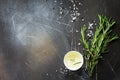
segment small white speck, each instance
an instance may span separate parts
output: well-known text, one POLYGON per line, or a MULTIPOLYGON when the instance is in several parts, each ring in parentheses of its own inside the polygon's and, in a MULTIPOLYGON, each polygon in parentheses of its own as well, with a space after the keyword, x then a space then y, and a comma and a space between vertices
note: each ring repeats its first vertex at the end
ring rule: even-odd
POLYGON ((88 33, 87 36, 89 37, 93 36, 92 35, 88 33))
POLYGON ((93 26, 93 23, 89 23, 89 26, 93 26))
POLYGON ((76 32, 79 32, 77 29, 76 32))
POLYGON ((74 13, 76 11, 73 10, 72 12, 74 13))
POLYGON ((92 37, 93 35, 93 31, 91 30, 89 30, 87 34, 88 37, 92 37))
POLYGON ((82 7, 83 4, 79 2, 79 6, 80 4, 82 7))
POLYGON ((85 48, 82 49, 85 50, 85 48))
POLYGON ((72 3, 75 1, 71 0, 72 3))
POLYGON ((59 72, 62 74, 64 74, 64 72, 62 71, 59 72))
POLYGON ((55 4, 57 1, 58 0, 54 0, 55 4))
POLYGON ((93 20, 94 24, 96 21, 97 20, 93 20))
POLYGON ((59 6, 60 10, 64 10, 62 9, 64 8, 60 7, 59 6))
POLYGON ((55 71, 58 72, 58 70, 55 71))
POLYGON ((73 4, 73 8, 74 7, 77 5, 73 4))
POLYGON ((65 70, 65 72, 68 72, 68 70, 65 70))
POLYGON ((63 70, 61 67, 60 70, 63 70))
POLYGON ((78 45, 81 45, 81 43, 78 43, 78 45))
POLYGON ((83 18, 80 20, 85 21, 85 19, 83 18))
POLYGON ((73 9, 74 10, 76 10, 75 6, 73 9))
POLYGON ((89 24, 88 29, 93 29, 93 23, 88 22, 90 23, 89 24))
POLYGON ((74 22, 72 19, 70 22, 74 22))
POLYGON ((63 71, 66 72, 66 70, 63 71))
POLYGON ((76 7, 76 10, 78 10, 78 7, 76 7))
POLYGON ((68 7, 71 8, 71 6, 68 7))
POLYGON ((46 77, 47 76, 50 74, 46 73, 46 77))
POLYGON ((78 16, 82 15, 80 13, 76 13, 77 17, 78 16))
POLYGON ((78 11, 74 11, 77 13, 78 13, 78 11))
POLYGON ((72 20, 76 20, 78 18, 76 16, 72 18, 72 20))
POLYGON ((64 3, 59 3, 62 5, 64 3))
POLYGON ((65 69, 67 69, 66 66, 65 69))
POLYGON ((93 31, 90 31, 90 33, 93 37, 93 31))
POLYGON ((96 26, 97 24, 98 23, 93 24, 96 26))
POLYGON ((61 10, 60 12, 61 16, 63 13, 61 10))

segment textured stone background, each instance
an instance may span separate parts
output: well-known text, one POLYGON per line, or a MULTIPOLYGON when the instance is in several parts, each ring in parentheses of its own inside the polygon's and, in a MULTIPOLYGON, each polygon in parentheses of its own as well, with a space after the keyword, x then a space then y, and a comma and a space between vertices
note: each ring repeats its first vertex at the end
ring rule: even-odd
MULTIPOLYGON (((97 18, 97 14, 98 14, 102 13, 106 15, 114 18, 116 22, 116 26, 113 28, 113 32, 119 35, 120 37, 120 13, 119 9, 120 5, 120 1, 118 0, 0 0, 0 80, 85 80, 85 76, 81 70, 80 71, 72 72, 65 68, 63 64, 63 58, 66 53, 67 52, 71 50, 76 50, 84 54, 83 51, 83 47, 79 41, 80 37, 80 29, 83 24, 87 25, 89 29, 87 35, 88 38, 92 36, 94 33, 95 26, 96 26, 98 21, 97 18)), ((93 80, 120 80, 120 39, 119 39, 114 42, 108 47, 109 52, 105 55, 103 59, 98 65, 93 77, 93 80)))

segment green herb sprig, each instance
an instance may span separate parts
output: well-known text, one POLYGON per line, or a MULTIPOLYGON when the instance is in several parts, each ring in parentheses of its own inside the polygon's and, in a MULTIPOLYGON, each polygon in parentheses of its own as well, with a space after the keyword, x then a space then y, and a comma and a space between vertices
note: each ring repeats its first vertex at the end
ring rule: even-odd
POLYGON ((110 34, 112 30, 111 29, 115 23, 115 21, 113 19, 109 18, 105 17, 107 16, 102 15, 98 15, 99 21, 98 26, 96 26, 96 30, 93 36, 91 41, 88 41, 86 37, 86 32, 87 28, 84 24, 84 26, 82 26, 81 31, 82 42, 84 46, 85 50, 85 56, 84 54, 86 61, 85 60, 86 65, 86 69, 89 69, 89 74, 91 77, 94 71, 95 66, 97 65, 100 59, 101 58, 103 57, 103 53, 105 53, 107 49, 108 44, 112 41, 118 38, 118 36, 114 34, 112 35, 110 34))

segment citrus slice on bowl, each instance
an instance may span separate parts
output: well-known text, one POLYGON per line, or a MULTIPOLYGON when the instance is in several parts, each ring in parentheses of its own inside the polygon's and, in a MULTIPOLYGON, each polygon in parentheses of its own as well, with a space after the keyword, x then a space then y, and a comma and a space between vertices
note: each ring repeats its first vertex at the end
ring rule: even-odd
POLYGON ((74 71, 80 69, 82 66, 84 61, 83 56, 82 54, 77 51, 70 51, 66 53, 64 57, 64 64, 66 67, 67 68, 70 70, 74 71))

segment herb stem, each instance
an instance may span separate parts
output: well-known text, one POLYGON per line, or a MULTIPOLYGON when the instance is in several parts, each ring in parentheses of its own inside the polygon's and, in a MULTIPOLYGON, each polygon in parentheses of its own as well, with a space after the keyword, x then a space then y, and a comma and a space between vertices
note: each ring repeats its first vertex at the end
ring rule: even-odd
POLYGON ((101 58, 103 57, 103 52, 104 54, 107 50, 107 47, 111 41, 116 40, 114 39, 118 39, 118 36, 114 34, 112 35, 110 34, 112 30, 111 29, 115 23, 116 22, 112 19, 111 18, 107 18, 107 17, 102 15, 98 15, 99 23, 97 27, 96 28, 95 34, 93 36, 91 42, 88 41, 86 37, 86 31, 87 29, 85 25, 83 27, 82 25, 81 32, 82 42, 84 46, 85 50, 85 53, 84 54, 86 59, 85 64, 86 62, 86 69, 89 69, 90 71, 89 73, 91 77, 93 74, 94 70, 100 59, 101 58))

